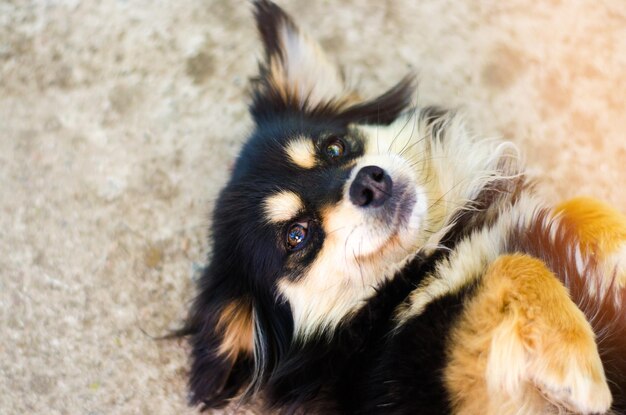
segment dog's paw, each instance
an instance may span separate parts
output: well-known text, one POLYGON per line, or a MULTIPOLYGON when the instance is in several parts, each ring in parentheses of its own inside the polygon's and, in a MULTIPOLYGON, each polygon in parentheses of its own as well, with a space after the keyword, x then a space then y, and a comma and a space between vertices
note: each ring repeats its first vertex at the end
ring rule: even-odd
POLYGON ((541 260, 528 256, 518 254, 503 256, 493 263, 483 278, 481 290, 468 307, 462 324, 457 327, 456 342, 463 346, 452 351, 453 360, 448 372, 449 387, 453 391, 459 413, 473 413, 504 414, 552 414, 556 413, 601 414, 610 410, 612 398, 591 326, 582 312, 571 299, 566 289, 541 260), (484 372, 484 382, 472 375, 484 372), (470 383, 468 388, 463 382, 470 383))
POLYGON ((550 337, 542 339, 546 344, 534 353, 530 360, 529 371, 530 379, 546 398, 556 405, 578 414, 603 414, 610 409, 612 398, 597 349, 592 337, 582 331, 575 330, 566 334, 560 333, 555 333, 550 337))

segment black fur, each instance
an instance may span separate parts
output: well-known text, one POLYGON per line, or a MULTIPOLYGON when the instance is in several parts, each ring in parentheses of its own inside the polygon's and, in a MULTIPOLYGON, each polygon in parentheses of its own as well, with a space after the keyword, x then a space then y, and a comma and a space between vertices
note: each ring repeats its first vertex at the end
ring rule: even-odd
POLYGON ((275 4, 269 1, 258 1, 254 3, 254 14, 261 39, 265 48, 265 54, 266 62, 269 62, 270 58, 276 55, 283 58, 281 46, 278 40, 279 35, 278 30, 283 24, 288 26, 289 30, 294 31, 298 30, 289 16, 279 7, 275 4))
POLYGON ((401 113, 411 106, 416 87, 415 78, 411 73, 389 90, 380 96, 372 100, 352 106, 335 115, 340 119, 366 124, 388 125, 398 118, 401 113))
POLYGON ((285 412, 370 414, 375 413, 403 414, 407 413, 436 414, 448 413, 450 408, 444 388, 441 370, 444 366, 447 337, 441 334, 448 332, 466 297, 472 295, 474 287, 470 286, 455 295, 449 295, 431 303, 421 316, 411 319, 397 331, 392 314, 426 274, 432 270, 437 262, 445 258, 450 251, 441 250, 429 258, 417 257, 394 279, 382 285, 377 292, 356 315, 336 330, 330 338, 318 338, 304 344, 294 344, 290 352, 275 370, 266 387, 267 399, 272 408, 285 412))

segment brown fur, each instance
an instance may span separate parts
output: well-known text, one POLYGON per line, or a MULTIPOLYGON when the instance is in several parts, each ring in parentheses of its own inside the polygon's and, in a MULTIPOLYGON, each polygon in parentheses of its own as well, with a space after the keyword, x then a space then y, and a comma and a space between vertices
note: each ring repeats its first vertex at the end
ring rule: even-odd
POLYGON ((582 249, 587 253, 604 257, 613 253, 626 242, 626 217, 616 210, 604 203, 592 198, 580 197, 563 202, 554 211, 562 216, 562 223, 575 229, 578 235, 582 249))
POLYGON ((218 329, 222 331, 223 335, 223 340, 219 349, 219 353, 233 360, 240 354, 251 354, 253 350, 253 324, 252 309, 251 305, 242 300, 234 300, 225 307, 220 316, 217 325, 218 329))
POLYGON ((485 275, 476 297, 471 301, 453 332, 445 377, 457 414, 516 413, 521 409, 525 413, 544 413, 549 410, 549 403, 540 397, 544 394, 548 399, 571 403, 572 409, 591 403, 570 400, 606 399, 607 394, 605 377, 595 344, 593 331, 580 310, 574 305, 564 287, 542 261, 525 255, 516 254, 501 257, 493 263, 485 275), (574 376, 580 379, 588 379, 594 394, 589 396, 576 396, 578 390, 570 383, 574 376), (514 403, 503 407, 506 401, 514 403))
POLYGON ((561 221, 564 225, 576 230, 582 251, 586 254, 595 257, 600 262, 604 272, 600 276, 604 279, 600 283, 603 292, 613 285, 617 288, 623 288, 626 284, 626 267, 622 262, 626 262, 626 258, 619 258, 619 250, 626 246, 626 217, 610 206, 593 198, 579 197, 560 204, 555 210, 556 214, 561 216, 561 221))

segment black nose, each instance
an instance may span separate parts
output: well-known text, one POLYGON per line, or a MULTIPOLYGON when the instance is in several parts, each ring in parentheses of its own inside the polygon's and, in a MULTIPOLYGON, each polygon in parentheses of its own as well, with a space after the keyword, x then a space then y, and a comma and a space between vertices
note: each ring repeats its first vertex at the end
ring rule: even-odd
POLYGON ((351 185, 349 192, 351 202, 357 206, 362 207, 378 207, 384 204, 387 199, 391 196, 393 183, 391 178, 384 170, 377 166, 366 166, 359 171, 351 185))

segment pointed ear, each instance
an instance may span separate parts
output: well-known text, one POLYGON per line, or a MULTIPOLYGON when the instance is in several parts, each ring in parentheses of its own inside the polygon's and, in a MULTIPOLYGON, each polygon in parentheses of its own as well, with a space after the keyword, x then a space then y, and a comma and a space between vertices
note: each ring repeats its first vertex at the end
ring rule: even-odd
POLYGON ((292 109, 305 111, 331 104, 336 107, 345 105, 354 99, 355 95, 346 90, 341 72, 337 66, 330 62, 318 43, 297 27, 291 18, 277 5, 267 0, 256 0, 254 4, 254 11, 259 32, 265 48, 265 61, 260 63, 260 77, 253 82, 253 103, 250 110, 255 117, 271 112, 292 109))
POLYGON ((202 404, 204 408, 217 408, 225 406, 234 397, 240 394, 252 377, 253 367, 253 321, 252 302, 243 297, 231 298, 218 292, 219 287, 213 287, 209 290, 202 290, 195 302, 183 334, 189 335, 192 348, 192 362, 189 382, 190 392, 190 403, 194 405, 202 404))
POLYGON ((347 123, 389 125, 399 117, 404 111, 413 106, 413 100, 416 94, 416 84, 415 75, 411 73, 406 76, 393 87, 378 97, 352 105, 342 110, 337 116, 342 119, 347 123))

